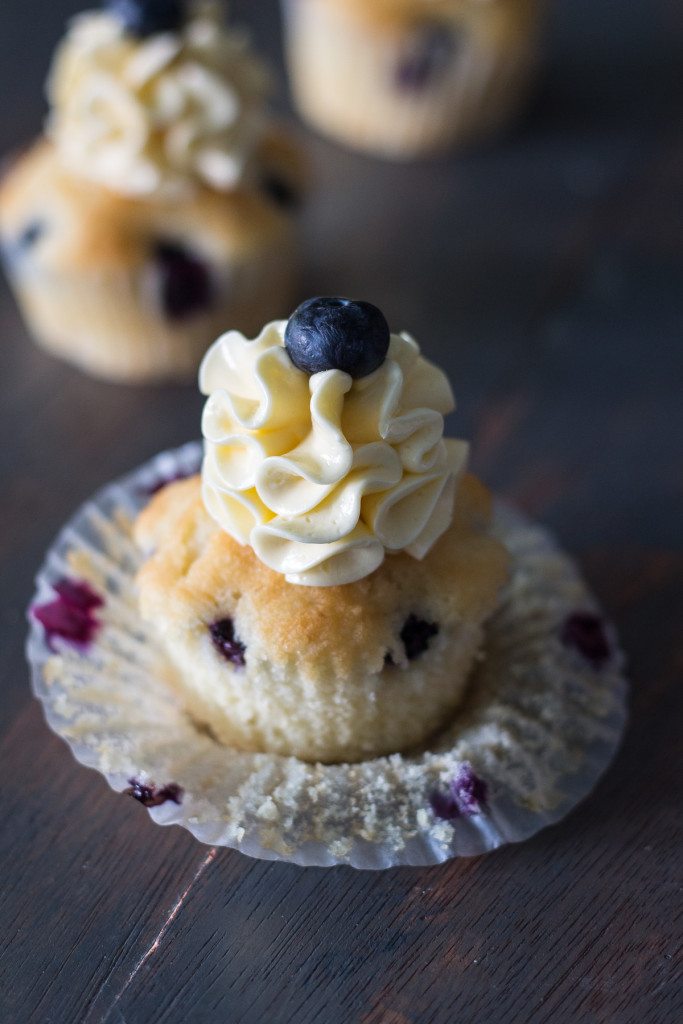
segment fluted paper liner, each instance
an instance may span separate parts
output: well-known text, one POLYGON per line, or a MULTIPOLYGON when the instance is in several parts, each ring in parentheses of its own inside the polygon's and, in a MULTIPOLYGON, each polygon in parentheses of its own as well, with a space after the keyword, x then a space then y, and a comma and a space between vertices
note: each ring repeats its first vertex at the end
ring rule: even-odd
POLYGON ((345 863, 361 868, 436 864, 455 856, 479 855, 505 843, 523 840, 562 817, 588 793, 615 753, 624 724, 626 687, 613 629, 606 627, 611 652, 599 668, 566 639, 564 624, 576 612, 595 614, 598 608, 573 565, 544 530, 503 506, 496 507, 495 530, 512 555, 512 576, 487 631, 483 655, 473 675, 467 701, 447 728, 421 751, 353 764, 317 765, 278 755, 247 753, 221 745, 186 714, 166 658, 153 633, 137 615, 135 577, 141 558, 131 538, 131 521, 159 483, 198 471, 202 446, 196 442, 158 456, 122 480, 106 487, 76 513, 48 552, 29 613, 30 629, 27 647, 33 686, 52 729, 66 741, 78 761, 101 772, 115 791, 129 790, 132 779, 160 790, 174 783, 183 790, 180 804, 170 799, 149 810, 157 824, 181 824, 203 843, 234 848, 250 856, 321 866, 345 863), (85 581, 105 602, 94 614, 101 624, 91 644, 78 646, 47 636, 31 610, 55 599, 54 584, 63 579, 85 581), (451 813, 442 819, 451 784, 464 773, 475 779, 476 799, 457 804, 450 800, 451 813))

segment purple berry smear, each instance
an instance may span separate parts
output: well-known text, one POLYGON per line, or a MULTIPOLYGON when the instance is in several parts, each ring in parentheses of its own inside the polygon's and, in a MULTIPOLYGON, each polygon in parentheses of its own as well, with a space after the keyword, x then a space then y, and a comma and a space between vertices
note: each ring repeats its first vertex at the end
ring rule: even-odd
POLYGON ((439 628, 437 624, 428 622, 412 614, 407 619, 399 635, 403 643, 407 659, 413 660, 421 655, 428 649, 430 640, 439 633, 439 628))
POLYGON ((246 663, 245 658, 246 647, 236 635, 233 621, 230 617, 216 621, 209 626, 212 643, 220 655, 228 661, 238 667, 244 667, 246 663))
POLYGON ((53 641, 58 637, 73 645, 84 649, 91 643, 101 624, 94 614, 96 610, 104 605, 104 600, 85 582, 63 578, 52 586, 57 596, 54 600, 32 608, 32 615, 44 628, 48 644, 53 650, 53 641))
POLYGON ((183 790, 177 783, 170 783, 165 786, 158 788, 152 783, 143 783, 134 778, 128 780, 130 788, 124 790, 124 794, 132 796, 146 807, 156 807, 170 801, 178 805, 182 804, 183 790))
POLYGON ((488 785, 475 774, 469 762, 464 762, 451 782, 447 792, 436 791, 430 795, 430 805, 435 816, 443 820, 452 821, 461 816, 468 817, 482 813, 487 800, 488 785))

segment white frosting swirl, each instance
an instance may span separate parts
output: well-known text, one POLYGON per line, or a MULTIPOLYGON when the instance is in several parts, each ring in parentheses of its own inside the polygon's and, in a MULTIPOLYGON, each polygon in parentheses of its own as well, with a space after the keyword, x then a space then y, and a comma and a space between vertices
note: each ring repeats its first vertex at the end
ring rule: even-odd
POLYGON ((224 191, 238 184, 263 130, 267 74, 248 49, 245 37, 222 27, 219 8, 210 3, 198 5, 195 13, 178 32, 157 34, 140 41, 128 36, 116 16, 106 12, 86 13, 75 18, 55 60, 47 89, 52 108, 47 127, 64 165, 72 171, 120 193, 135 196, 183 194, 199 183, 224 191))
POLYGON ((388 552, 404 551, 422 559, 451 522, 456 480, 466 465, 468 444, 443 438, 444 416, 456 406, 444 373, 420 355, 419 345, 407 334, 393 335, 384 365, 368 376, 355 380, 338 369, 309 376, 294 366, 284 347, 285 320, 269 323, 253 341, 234 330, 224 335, 208 350, 199 372, 200 390, 208 396, 201 424, 206 445, 202 476, 205 507, 218 524, 241 544, 250 544, 261 561, 293 583, 318 587, 352 582, 374 572, 388 552))

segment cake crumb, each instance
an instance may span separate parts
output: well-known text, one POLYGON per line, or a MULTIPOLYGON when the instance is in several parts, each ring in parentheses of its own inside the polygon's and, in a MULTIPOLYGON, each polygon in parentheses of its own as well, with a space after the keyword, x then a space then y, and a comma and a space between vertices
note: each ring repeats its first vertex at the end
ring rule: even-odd
POLYGON ((275 803, 271 797, 267 797, 257 810, 256 813, 260 819, 268 821, 276 821, 279 817, 279 812, 275 803))

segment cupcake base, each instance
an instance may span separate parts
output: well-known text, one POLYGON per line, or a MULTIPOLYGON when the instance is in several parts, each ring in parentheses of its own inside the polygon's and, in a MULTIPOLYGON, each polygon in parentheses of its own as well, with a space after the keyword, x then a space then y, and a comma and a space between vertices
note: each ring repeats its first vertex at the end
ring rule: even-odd
POLYGON ((184 702, 198 720, 210 723, 212 731, 225 745, 331 763, 359 760, 413 748, 435 732, 462 702, 483 637, 483 624, 493 611, 507 572, 507 552, 490 534, 491 500, 488 490, 467 473, 457 483, 453 522, 421 561, 404 554, 389 554, 371 575, 342 586, 314 587, 294 585, 260 561, 249 546, 237 543, 211 519, 202 501, 200 476, 171 484, 150 502, 136 522, 133 535, 147 559, 136 579, 139 611, 175 664, 184 702))
POLYGON ((303 172, 295 163, 295 151, 276 133, 265 142, 260 175, 243 188, 224 194, 203 187, 176 200, 123 198, 87 181, 77 180, 64 171, 51 144, 41 140, 16 162, 0 189, 0 237, 6 269, 31 334, 42 348, 95 376, 118 382, 138 383, 193 380, 206 347, 229 327, 255 335, 266 318, 286 316, 292 307, 298 256, 298 240, 293 199, 303 172))
POLYGON ((8 268, 20 309, 33 340, 46 351, 95 377, 117 383, 143 384, 193 381, 208 344, 230 325, 250 336, 257 334, 266 304, 272 318, 286 315, 293 302, 296 259, 291 239, 282 238, 272 252, 265 251, 247 263, 231 265, 220 288, 226 297, 212 306, 211 311, 174 324, 165 320, 158 310, 153 277, 146 269, 86 271, 76 279, 70 275, 48 274, 32 277, 8 268))
POLYGON ((161 482, 197 472, 202 448, 194 444, 156 458, 125 479, 106 488, 76 514, 48 553, 31 607, 28 652, 34 688, 52 728, 65 739, 79 761, 102 772, 112 787, 145 802, 157 823, 184 825, 202 842, 232 847, 252 856, 322 866, 344 863, 364 868, 435 864, 454 856, 475 855, 527 837, 562 817, 590 791, 616 751, 624 724, 626 686, 614 631, 606 625, 571 560, 561 553, 545 531, 499 506, 494 529, 512 555, 512 575, 499 610, 487 626, 483 659, 475 671, 467 700, 441 735, 411 755, 392 755, 355 764, 311 765, 292 757, 242 752, 216 742, 207 729, 194 723, 176 693, 165 657, 137 614, 134 581, 141 559, 131 537, 132 520, 161 482))
POLYGON ((373 5, 337 0, 284 0, 291 87, 301 117, 322 134, 356 149, 389 159, 404 160, 437 155, 455 146, 466 146, 498 133, 513 120, 526 97, 536 66, 540 17, 536 0, 521 0, 516 4, 453 4, 450 11, 440 7, 438 17, 419 2, 408 15, 404 6, 383 12, 373 5))

